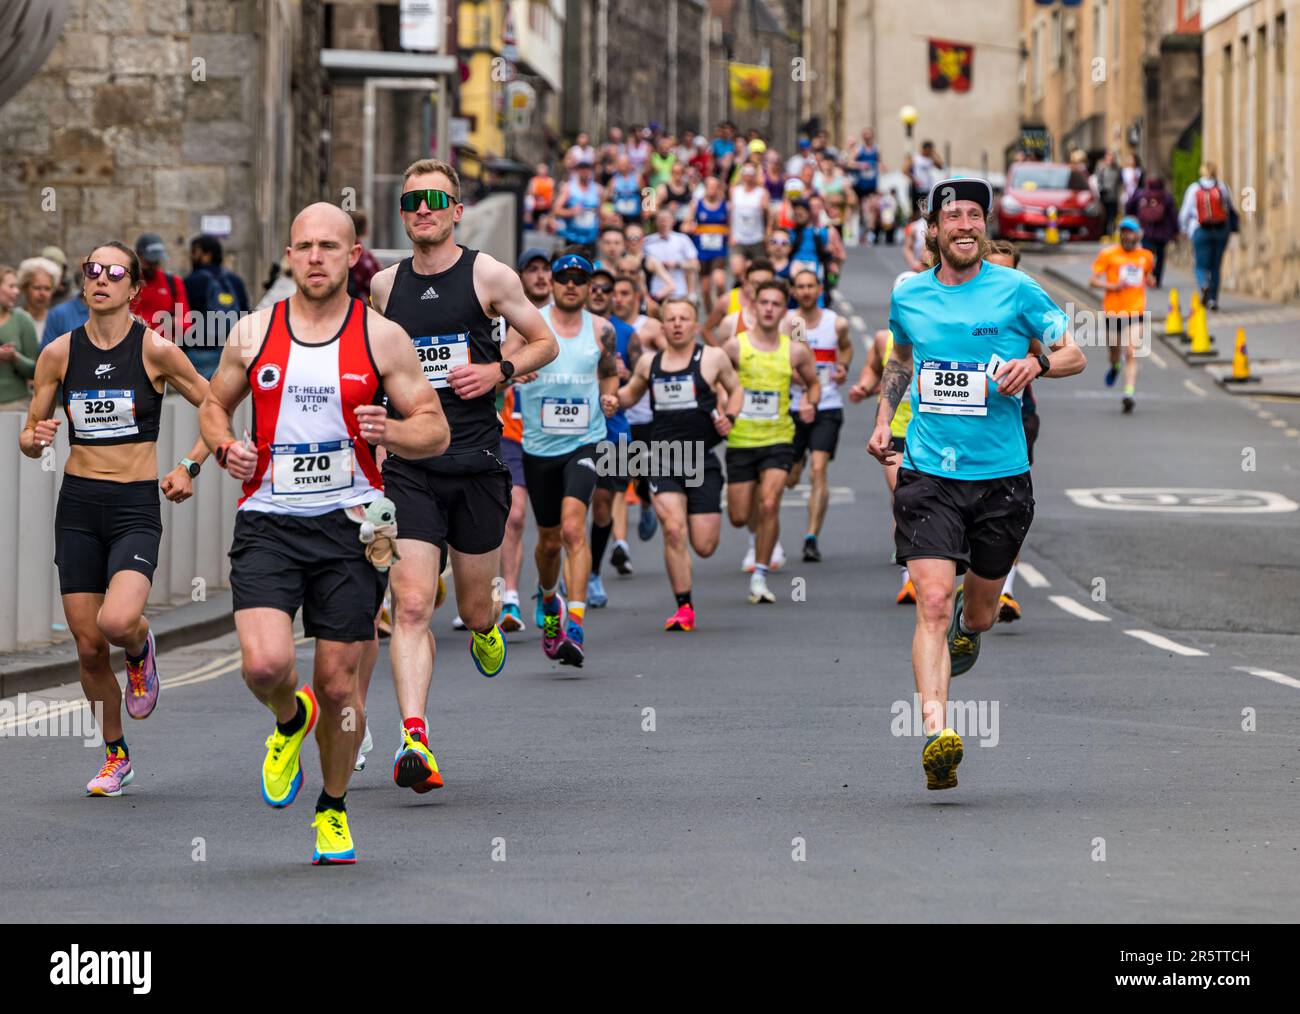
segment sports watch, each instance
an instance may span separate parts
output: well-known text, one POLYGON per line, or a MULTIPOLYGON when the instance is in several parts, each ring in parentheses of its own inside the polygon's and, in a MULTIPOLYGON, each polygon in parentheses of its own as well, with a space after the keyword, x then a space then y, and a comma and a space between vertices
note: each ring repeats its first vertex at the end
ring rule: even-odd
POLYGON ((179 464, 187 470, 192 479, 199 475, 201 468, 200 464, 192 460, 187 457, 182 459, 179 464))
POLYGON ((503 377, 504 382, 509 382, 512 378, 515 372, 515 364, 507 359, 502 359, 499 364, 503 377))
POLYGON ((1042 370, 1041 376, 1045 375, 1051 368, 1050 360, 1048 354, 1041 353, 1036 356, 1036 358, 1042 370))

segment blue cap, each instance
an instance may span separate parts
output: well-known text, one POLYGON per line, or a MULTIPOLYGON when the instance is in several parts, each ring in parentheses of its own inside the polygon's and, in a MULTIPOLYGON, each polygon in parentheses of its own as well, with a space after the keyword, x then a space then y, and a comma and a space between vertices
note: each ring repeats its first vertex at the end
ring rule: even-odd
POLYGON ((1140 224, 1136 218, 1131 216, 1125 216, 1118 225, 1121 231, 1126 231, 1142 232, 1140 224))
POLYGON ((517 271, 522 272, 529 264, 535 260, 541 260, 549 263, 552 255, 546 250, 539 247, 533 247, 524 250, 517 260, 517 271))
POLYGON ((577 269, 590 276, 593 272, 593 266, 586 258, 576 254, 568 254, 555 259, 551 265, 552 273, 557 274, 568 269, 577 269))

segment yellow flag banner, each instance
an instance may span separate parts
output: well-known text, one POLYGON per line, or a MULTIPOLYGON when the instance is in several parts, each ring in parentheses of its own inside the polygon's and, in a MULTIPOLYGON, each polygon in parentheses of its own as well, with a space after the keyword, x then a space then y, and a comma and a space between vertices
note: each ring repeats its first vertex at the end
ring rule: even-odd
POLYGON ((729 84, 732 109, 736 111, 757 110, 767 110, 770 104, 771 82, 771 68, 767 67, 731 62, 729 66, 729 84))

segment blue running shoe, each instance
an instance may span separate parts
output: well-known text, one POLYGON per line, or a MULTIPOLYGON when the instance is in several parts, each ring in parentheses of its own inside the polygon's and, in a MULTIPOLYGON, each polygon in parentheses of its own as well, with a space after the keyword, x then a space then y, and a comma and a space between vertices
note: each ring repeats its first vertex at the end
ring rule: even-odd
POLYGON ((641 508, 638 529, 639 538, 643 541, 649 541, 655 534, 658 528, 658 523, 656 515, 653 509, 643 505, 641 508))
POLYGON ((1114 363, 1109 366, 1105 374, 1104 379, 1105 386, 1112 387, 1115 383, 1120 371, 1120 367, 1119 363, 1114 363))
POLYGON ((593 574, 589 576, 587 603, 591 608, 602 608, 608 606, 608 598, 599 575, 593 574))
POLYGON ((546 612, 544 611, 542 590, 539 584, 533 597, 535 601, 535 626, 540 627, 544 624, 546 612))

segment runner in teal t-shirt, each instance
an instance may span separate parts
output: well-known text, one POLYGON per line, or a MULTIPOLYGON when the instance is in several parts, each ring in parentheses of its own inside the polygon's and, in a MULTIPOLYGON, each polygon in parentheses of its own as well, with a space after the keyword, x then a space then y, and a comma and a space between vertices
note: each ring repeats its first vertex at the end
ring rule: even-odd
POLYGON ((1032 523, 1034 504, 1018 396, 1030 381, 1040 376, 1063 377, 1083 371, 1086 360, 1067 332, 1068 320, 1029 277, 983 261, 992 190, 984 180, 949 179, 931 188, 926 223, 930 248, 937 253, 938 267, 895 289, 889 318, 895 344, 881 380, 881 399, 868 450, 886 465, 894 463, 890 424, 902 397, 909 396, 913 412, 894 495, 896 560, 907 566, 916 589, 917 619, 911 659, 927 737, 921 754, 928 789, 953 789, 963 752, 961 737, 945 723, 950 679, 971 669, 979 655, 980 633, 995 624, 1003 582, 1032 523), (957 575, 966 575, 954 597, 957 575))

